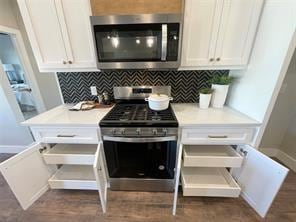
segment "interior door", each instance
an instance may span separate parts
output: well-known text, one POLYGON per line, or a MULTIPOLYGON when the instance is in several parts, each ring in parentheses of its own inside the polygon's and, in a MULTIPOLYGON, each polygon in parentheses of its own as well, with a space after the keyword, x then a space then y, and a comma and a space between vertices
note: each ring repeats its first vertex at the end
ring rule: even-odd
POLYGON ((68 65, 67 60, 67 56, 65 48, 64 41, 60 28, 60 24, 57 13, 55 2, 51 0, 18 0, 18 3, 27 32, 39 67, 42 72, 42 68, 48 69, 67 68, 68 65))
POLYGON ((0 170, 15 196, 24 210, 31 206, 37 199, 49 189, 48 180, 53 174, 55 171, 54 167, 51 167, 45 164, 39 150, 43 147, 39 144, 35 144, 22 152, 14 156, 0 164, 0 170))
POLYGON ((81 0, 55 0, 57 6, 57 10, 64 39, 65 39, 65 44, 68 57, 68 62, 71 68, 96 68, 96 60, 92 35, 90 22, 91 10, 89 1, 81 0))
POLYGON ((249 56, 251 50, 253 41, 255 34, 263 3, 263 0, 224 0, 223 9, 217 42, 216 50, 215 55, 215 66, 238 65, 247 65, 249 56))
POLYGON ((215 51, 216 41, 218 33, 219 27, 219 22, 222 11, 223 1, 217 0, 187 0, 185 4, 185 8, 184 25, 183 31, 182 60, 181 62, 182 66, 209 66, 213 64, 213 60, 215 51))
POLYGON ((103 212, 104 213, 106 212, 107 200, 107 178, 105 169, 104 165, 103 156, 103 144, 101 143, 99 143, 96 154, 95 154, 94 171, 98 187, 99 194, 103 212))
POLYGON ((240 186, 242 191, 241 195, 257 212, 261 217, 265 217, 268 211, 285 178, 289 170, 285 167, 263 154, 254 148, 248 145, 244 145, 237 148, 240 153, 245 156, 243 164, 241 168, 236 168, 232 170, 233 177, 234 177, 240 186))

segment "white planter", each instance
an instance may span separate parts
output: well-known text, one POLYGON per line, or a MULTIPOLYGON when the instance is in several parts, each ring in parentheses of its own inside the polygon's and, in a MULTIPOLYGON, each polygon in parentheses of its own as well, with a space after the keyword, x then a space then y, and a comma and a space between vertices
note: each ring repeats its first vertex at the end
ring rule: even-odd
POLYGON ((207 109, 209 106, 212 95, 213 94, 201 94, 200 92, 199 103, 199 107, 202 109, 207 109))
POLYGON ((213 91, 214 90, 212 94, 212 98, 211 105, 215 108, 223 108, 223 107, 225 103, 229 87, 229 85, 219 85, 213 84, 212 87, 213 91))

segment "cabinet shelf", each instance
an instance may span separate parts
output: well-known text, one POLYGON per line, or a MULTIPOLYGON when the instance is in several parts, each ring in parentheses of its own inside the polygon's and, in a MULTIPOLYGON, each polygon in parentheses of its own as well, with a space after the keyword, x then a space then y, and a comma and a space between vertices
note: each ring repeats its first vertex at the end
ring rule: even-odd
POLYGON ((182 178, 183 196, 205 196, 226 197, 238 197, 240 193, 241 189, 231 176, 228 171, 224 168, 188 168, 184 167, 186 168, 182 168, 182 172, 181 180, 182 178))
POLYGON ((98 190, 97 183, 95 178, 94 171, 92 166, 85 166, 79 165, 75 166, 71 165, 63 165, 48 181, 49 184, 52 189, 73 189, 98 190))
POLYGON ((53 147, 47 150, 43 155, 44 160, 48 164, 74 164, 88 165, 92 165, 94 164, 95 154, 97 150, 97 145, 79 144, 58 144, 53 147))
POLYGON ((184 157, 184 167, 240 167, 242 163, 243 159, 243 157, 234 150, 231 146, 217 145, 216 146, 210 145, 185 145, 184 148, 183 159, 184 157))

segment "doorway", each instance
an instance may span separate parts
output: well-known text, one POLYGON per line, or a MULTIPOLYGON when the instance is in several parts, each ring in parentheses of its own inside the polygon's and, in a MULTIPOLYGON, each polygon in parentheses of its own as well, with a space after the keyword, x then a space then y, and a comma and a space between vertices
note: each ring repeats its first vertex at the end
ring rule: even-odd
POLYGON ((33 117, 37 115, 38 113, 35 100, 29 83, 26 77, 26 73, 23 68, 16 50, 11 39, 10 35, 0 32, 0 64, 3 68, 4 72, 14 96, 21 111, 25 120, 33 117))
POLYGON ((37 83, 27 54, 25 48, 23 40, 19 31, 17 30, 1 26, 0 27, 0 63, 1 87, 5 90, 6 97, 14 111, 16 118, 19 122, 29 119, 46 110, 45 109, 37 83))

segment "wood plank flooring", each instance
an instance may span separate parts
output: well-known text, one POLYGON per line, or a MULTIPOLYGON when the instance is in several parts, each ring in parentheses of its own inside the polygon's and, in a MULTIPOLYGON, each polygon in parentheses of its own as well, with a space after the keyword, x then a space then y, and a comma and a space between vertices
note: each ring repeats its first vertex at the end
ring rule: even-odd
MULTIPOLYGON (((23 211, 14 196, 7 184, 2 175, 0 175, 0 221, 19 222, 64 222, 68 221, 75 222, 135 222, 139 221, 144 222, 169 222, 173 221, 190 222, 225 222, 234 222, 243 221, 250 222, 257 221, 280 222, 288 222, 296 221, 296 173, 290 172, 270 210, 266 218, 262 220, 251 207, 241 198, 216 198, 194 197, 182 197, 181 192, 179 196, 177 214, 175 217, 171 215, 173 194, 171 193, 128 192, 116 191, 108 192, 108 204, 107 213, 103 215, 98 199, 98 193, 94 191, 51 190, 46 193, 34 204, 28 210, 23 211)), ((0 163, 12 155, 6 154, 0 154, 0 163)))

